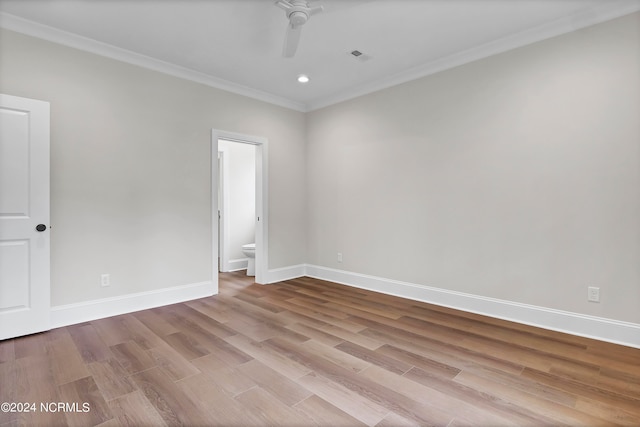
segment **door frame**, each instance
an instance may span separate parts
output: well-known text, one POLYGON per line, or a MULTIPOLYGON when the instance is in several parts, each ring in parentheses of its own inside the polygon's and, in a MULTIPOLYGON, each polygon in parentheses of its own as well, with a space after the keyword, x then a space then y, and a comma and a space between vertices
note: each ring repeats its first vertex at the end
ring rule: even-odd
POLYGON ((218 157, 218 141, 223 140, 254 145, 256 149, 255 157, 256 213, 255 229, 256 241, 255 267, 256 271, 255 282, 261 284, 267 284, 268 262, 268 142, 267 138, 216 129, 212 129, 211 143, 212 191, 212 247, 213 281, 216 294, 218 290, 218 260, 220 239, 218 233, 218 192, 220 175, 218 157))
POLYGON ((218 252, 219 262, 218 271, 222 272, 226 272, 229 257, 224 244, 226 235, 228 235, 228 223, 226 220, 226 209, 228 205, 228 195, 225 189, 226 182, 225 149, 218 147, 218 164, 219 168, 218 173, 219 183, 217 188, 219 192, 222 188, 222 194, 218 193, 218 246, 219 254, 218 252))

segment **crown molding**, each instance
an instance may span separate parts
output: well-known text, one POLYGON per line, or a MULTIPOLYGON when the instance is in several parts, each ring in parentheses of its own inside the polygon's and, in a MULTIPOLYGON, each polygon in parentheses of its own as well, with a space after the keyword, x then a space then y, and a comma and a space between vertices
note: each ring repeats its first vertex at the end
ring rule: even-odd
POLYGON ((320 98, 305 104, 258 90, 127 50, 5 13, 0 11, 0 27, 56 43, 152 70, 272 104, 301 112, 310 112, 414 80, 527 45, 640 11, 640 0, 612 0, 571 16, 528 30, 426 63, 378 80, 343 91, 339 94, 320 98))
POLYGON ((9 30, 94 54, 134 65, 183 79, 199 83, 218 89, 301 112, 306 112, 305 104, 297 102, 222 79, 121 48, 115 46, 18 17, 4 12, 0 12, 0 27, 9 30))
POLYGON ((339 95, 332 95, 315 100, 307 104, 307 111, 313 111, 421 78, 478 60, 574 31, 636 12, 640 10, 640 0, 613 0, 571 16, 561 19, 463 51, 417 66, 376 81, 358 86, 350 90, 341 91, 339 95))

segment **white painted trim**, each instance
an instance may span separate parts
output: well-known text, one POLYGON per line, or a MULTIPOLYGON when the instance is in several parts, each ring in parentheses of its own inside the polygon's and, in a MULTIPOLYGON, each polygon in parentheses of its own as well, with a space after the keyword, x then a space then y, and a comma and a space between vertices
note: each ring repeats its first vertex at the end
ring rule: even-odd
POLYGON ((219 221, 218 236, 219 242, 218 246, 219 250, 219 266, 220 272, 230 272, 229 259, 229 251, 226 246, 227 236, 229 236, 229 222, 227 222, 229 202, 229 196, 227 187, 229 181, 228 174, 228 168, 225 162, 227 161, 225 148, 218 146, 218 153, 219 158, 218 165, 220 169, 218 173, 219 183, 217 189, 223 194, 218 194, 218 203, 219 221))
MULTIPOLYGON (((211 156, 212 172, 211 176, 212 182, 212 211, 217 217, 218 205, 218 163, 217 156, 219 140, 225 140, 256 145, 256 220, 255 235, 256 239, 255 264, 255 282, 261 284, 267 283, 268 265, 268 146, 267 138, 220 130, 212 129, 212 143, 211 156)), ((212 227, 213 235, 212 245, 213 249, 212 256, 215 267, 215 279, 217 293, 217 265, 219 238, 218 234, 217 219, 212 214, 212 227)))
POLYGON ((239 95, 245 96, 272 104, 302 112, 306 111, 304 104, 213 76, 176 65, 79 35, 58 29, 0 11, 0 27, 31 36, 98 55, 134 65, 183 79, 192 81, 239 95))
POLYGON ((636 12, 640 10, 640 0, 613 0, 611 1, 603 2, 592 8, 575 15, 561 19, 463 51, 425 63, 393 75, 343 91, 336 95, 332 95, 312 101, 306 105, 306 111, 312 111, 414 80, 421 78, 481 59, 574 31, 636 12))
POLYGON ((570 334, 633 347, 640 348, 640 324, 631 323, 536 306, 431 287, 313 265, 306 265, 305 271, 307 276, 391 295, 465 311, 570 334))
POLYGON ((291 266, 268 270, 268 274, 267 283, 269 284, 288 280, 297 278, 302 277, 306 275, 306 264, 300 264, 298 265, 291 266))
POLYGON ((51 329, 84 322, 153 308, 211 296, 218 292, 212 292, 212 282, 207 281, 197 283, 126 295, 72 304, 51 307, 51 329))
POLYGON ((0 27, 63 45, 156 71, 276 105, 302 112, 312 111, 400 84, 510 50, 590 26, 636 12, 640 10, 640 0, 611 0, 597 5, 576 15, 568 17, 458 53, 426 63, 385 78, 307 103, 294 101, 199 72, 81 36, 28 20, 0 11, 0 27))
MULTIPOLYGON (((620 321, 485 297, 373 276, 307 264, 301 264, 269 270, 266 283, 274 283, 306 276, 409 299, 447 307, 570 334, 637 348, 640 348, 640 324, 620 321)), ((214 295, 211 282, 202 282, 193 284, 73 304, 51 307, 51 328, 55 328, 200 298, 214 295)))
POLYGON ((244 259, 239 259, 229 260, 226 266, 228 272, 243 270, 246 270, 248 265, 248 258, 242 258, 244 259))

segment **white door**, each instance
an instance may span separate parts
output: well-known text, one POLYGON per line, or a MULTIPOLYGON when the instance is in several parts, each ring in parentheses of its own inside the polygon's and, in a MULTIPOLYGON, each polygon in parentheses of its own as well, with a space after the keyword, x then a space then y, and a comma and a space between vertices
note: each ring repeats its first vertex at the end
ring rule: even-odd
POLYGON ((43 331, 50 329, 50 258, 49 203, 49 103, 35 100, 0 94, 0 340, 43 331))

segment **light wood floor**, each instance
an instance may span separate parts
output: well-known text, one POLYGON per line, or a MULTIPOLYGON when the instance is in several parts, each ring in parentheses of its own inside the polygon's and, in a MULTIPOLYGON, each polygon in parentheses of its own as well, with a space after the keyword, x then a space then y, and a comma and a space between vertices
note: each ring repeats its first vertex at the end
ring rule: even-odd
POLYGON ((640 350, 579 338, 307 278, 298 279, 267 286, 256 285, 239 273, 220 275, 220 296, 80 324, 0 343, 0 402, 36 403, 36 412, 0 412, 0 425, 66 425, 89 426, 143 425, 298 426, 406 425, 473 426, 640 425, 640 350), (39 405, 59 402, 78 405, 46 413, 39 405))

